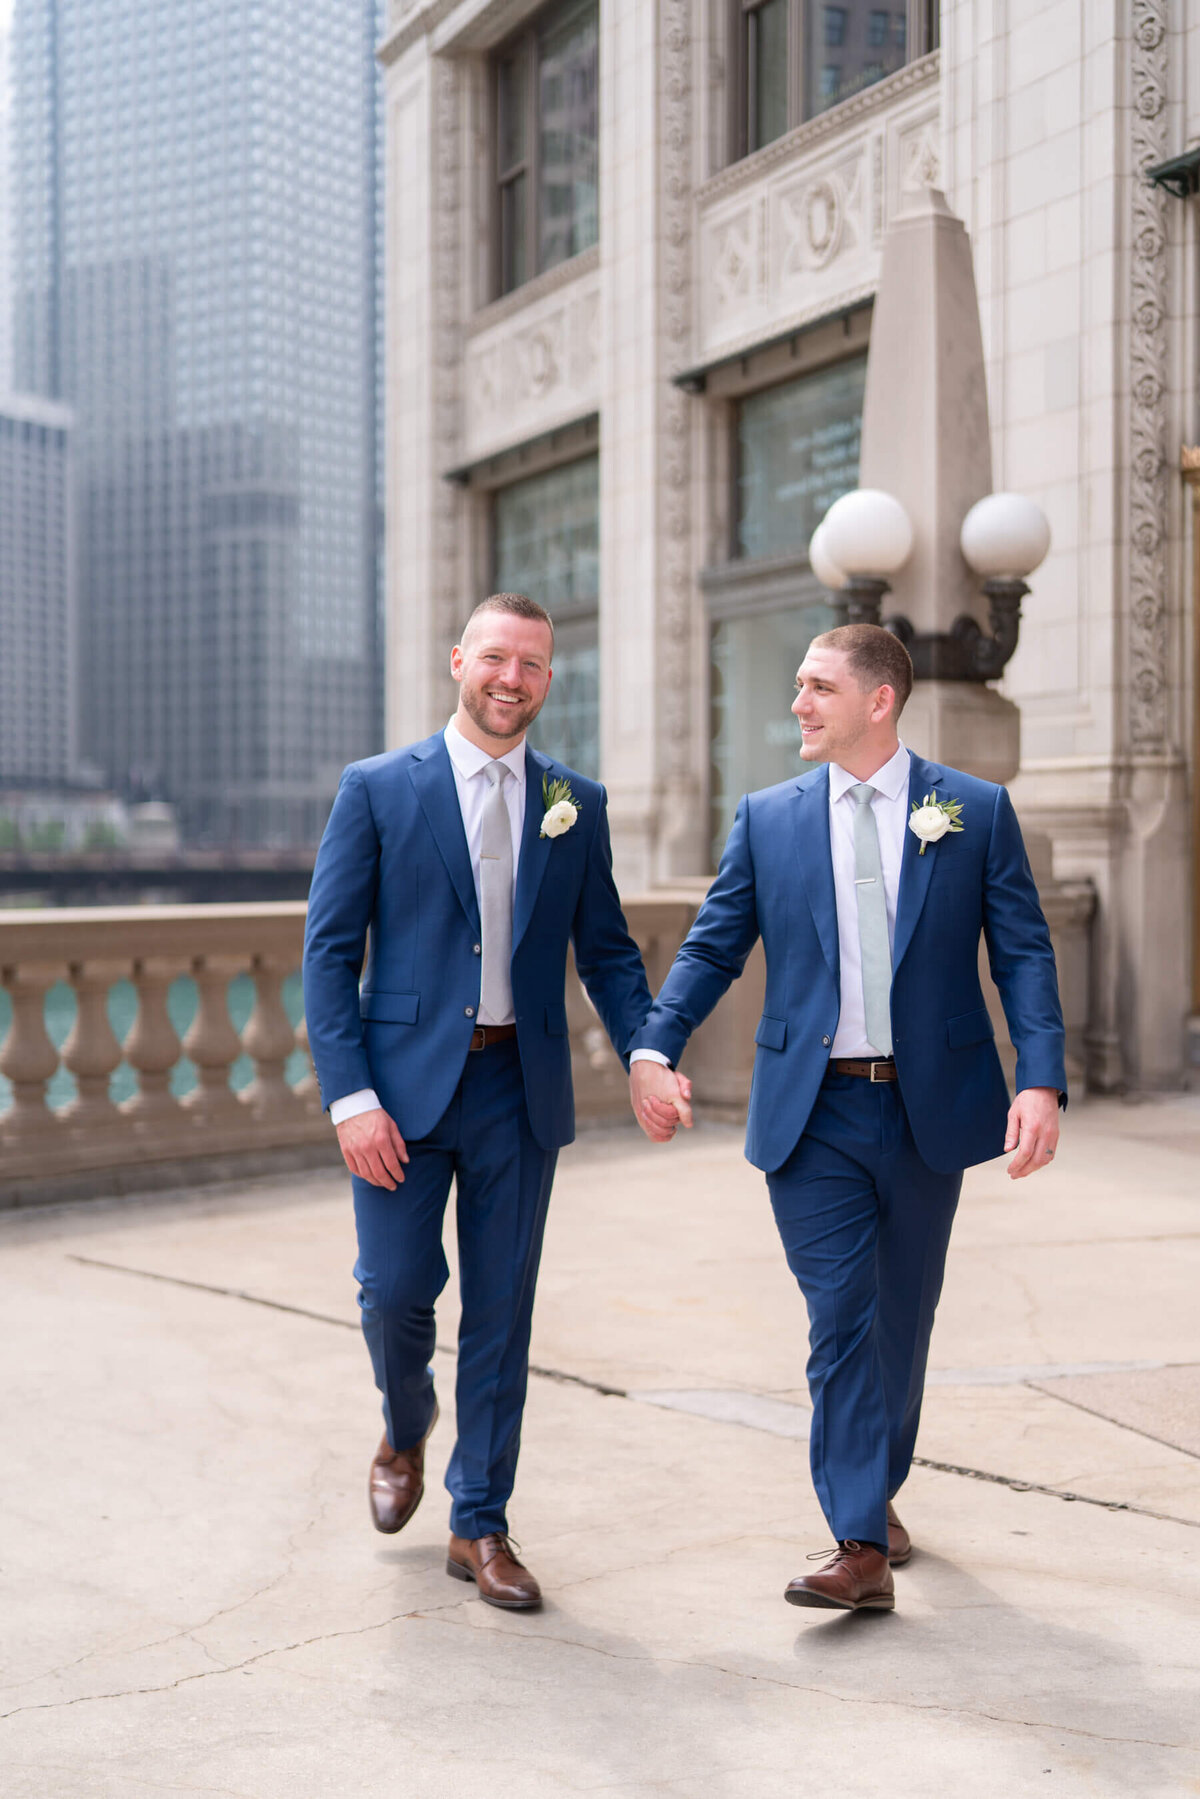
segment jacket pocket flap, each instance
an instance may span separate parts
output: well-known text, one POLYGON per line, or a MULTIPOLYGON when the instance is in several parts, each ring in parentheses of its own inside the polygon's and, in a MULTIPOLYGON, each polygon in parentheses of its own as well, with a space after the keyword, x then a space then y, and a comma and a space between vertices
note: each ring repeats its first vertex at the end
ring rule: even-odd
POLYGON ((989 1014, 984 1007, 946 1021, 949 1047, 953 1048, 964 1047, 994 1039, 994 1027, 989 1014))
POLYGON ((763 1015, 760 1020, 755 1033, 755 1042, 760 1046, 782 1051, 785 1047, 787 1032, 786 1021, 763 1015))
POLYGON ((360 993, 360 1015, 365 1020, 396 1023, 413 1024, 417 1023, 419 1008, 419 994, 376 992, 360 993))
POLYGON ((547 1006, 545 1012, 545 1030, 548 1035, 562 1037, 568 1034, 566 1011, 564 1004, 555 1003, 547 1006))

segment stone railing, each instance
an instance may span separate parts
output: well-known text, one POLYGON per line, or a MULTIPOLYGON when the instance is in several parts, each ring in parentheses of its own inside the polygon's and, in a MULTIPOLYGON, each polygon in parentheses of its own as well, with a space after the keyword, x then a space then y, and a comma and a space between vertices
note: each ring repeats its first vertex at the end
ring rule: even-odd
MULTIPOLYGON (((336 1160, 336 1142, 321 1107, 299 1006, 298 978, 306 908, 302 902, 263 904, 0 911, 0 1205, 126 1192, 268 1171, 302 1162, 336 1160)), ((625 1074, 579 984, 572 975, 567 994, 579 1117, 585 1123, 628 1116, 625 1074)), ((644 947, 654 986, 660 981, 697 908, 700 890, 631 901, 630 925, 644 947)))
MULTIPOLYGON (((306 908, 302 901, 266 904, 0 911, 0 1077, 0 1205, 145 1190, 337 1160, 336 1141, 322 1110, 304 1033, 298 978, 306 908)), ((686 1067, 706 1117, 743 1117, 764 985, 761 950, 756 948, 739 980, 689 1044, 686 1067)), ((579 1123, 630 1120, 625 1074, 591 1005, 572 973, 566 994, 579 1123)), ((1095 897, 1089 883, 1055 884, 1044 870, 1041 888, 1058 956, 1070 1052, 1076 1057, 1088 1019, 1088 947, 1095 897)), ((701 880, 624 902, 628 923, 643 952, 651 989, 657 992, 708 884, 701 880)), ((1012 1070, 1002 1014, 992 995, 998 1039, 1012 1070)))
POLYGON ((306 906, 297 902, 227 906, 101 908, 0 912, 0 982, 8 997, 11 1021, 0 1045, 0 1072, 10 1086, 9 1104, 0 1114, 0 1203, 72 1193, 124 1191, 203 1173, 246 1172, 263 1152, 333 1145, 306 1056, 297 1081, 294 1051, 306 1049, 302 1021, 294 1023, 282 998, 285 980, 299 968, 306 906), (62 982, 72 991, 74 1016, 66 1040, 57 1045, 47 1023, 47 997, 62 982), (229 984, 241 975, 253 982, 253 1004, 240 1031, 233 1026, 228 1002, 229 984), (194 983, 190 1022, 181 1032, 173 1021, 169 992, 182 975, 194 983), (121 1040, 111 1024, 111 996, 119 983, 131 983, 130 1021, 121 1040), (56 1107, 48 1090, 66 1070, 74 1095, 56 1107), (236 1092, 229 1074, 243 1055, 252 1063, 249 1082, 236 1092), (177 1097, 184 1057, 191 1066, 191 1090, 177 1097), (123 1101, 113 1095, 122 1085, 133 1089, 123 1101))

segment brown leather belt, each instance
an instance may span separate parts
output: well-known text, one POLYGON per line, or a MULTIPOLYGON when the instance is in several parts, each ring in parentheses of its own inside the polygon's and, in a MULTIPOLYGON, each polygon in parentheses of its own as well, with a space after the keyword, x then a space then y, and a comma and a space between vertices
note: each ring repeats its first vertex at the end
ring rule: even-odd
POLYGON ((471 1051, 481 1051, 495 1043, 514 1038, 518 1032, 515 1022, 501 1025, 476 1026, 469 1046, 471 1051))
POLYGON ((895 1062, 891 1058, 880 1060, 831 1059, 828 1066, 831 1073, 865 1078, 874 1083, 894 1082, 898 1079, 895 1062))

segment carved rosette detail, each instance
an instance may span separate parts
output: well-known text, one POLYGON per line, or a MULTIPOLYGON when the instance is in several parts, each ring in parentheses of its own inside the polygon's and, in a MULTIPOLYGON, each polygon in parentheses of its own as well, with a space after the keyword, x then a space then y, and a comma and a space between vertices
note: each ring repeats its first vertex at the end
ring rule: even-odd
MULTIPOLYGON (((689 398, 672 384, 664 384, 663 409, 661 581, 659 598, 660 684, 660 720, 663 774, 671 784, 690 780, 694 773, 691 740, 690 645, 692 622, 691 514, 691 422, 689 398)), ((691 78, 692 8, 688 0, 662 0, 662 95, 661 182, 663 230, 661 301, 667 367, 681 367, 687 362, 691 332, 691 187, 689 154, 692 137, 692 83, 691 78)))
POLYGON ((1168 155, 1166 105, 1167 71, 1166 0, 1133 0, 1132 57, 1132 194, 1129 580, 1130 734, 1133 745, 1144 750, 1163 746, 1168 732, 1166 565, 1165 543, 1168 500, 1166 442, 1166 346, 1163 328, 1167 297, 1165 201, 1162 191, 1146 182, 1143 171, 1168 155))

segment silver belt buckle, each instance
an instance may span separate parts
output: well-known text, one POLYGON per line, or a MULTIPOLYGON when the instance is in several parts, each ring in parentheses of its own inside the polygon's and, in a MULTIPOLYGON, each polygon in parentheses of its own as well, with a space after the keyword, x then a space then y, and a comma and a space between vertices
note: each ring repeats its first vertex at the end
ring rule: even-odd
POLYGON ((869 1079, 871 1084, 885 1084, 885 1077, 881 1076, 877 1077, 876 1072, 877 1068, 888 1065, 884 1062, 873 1060, 870 1064, 870 1074, 869 1079))

